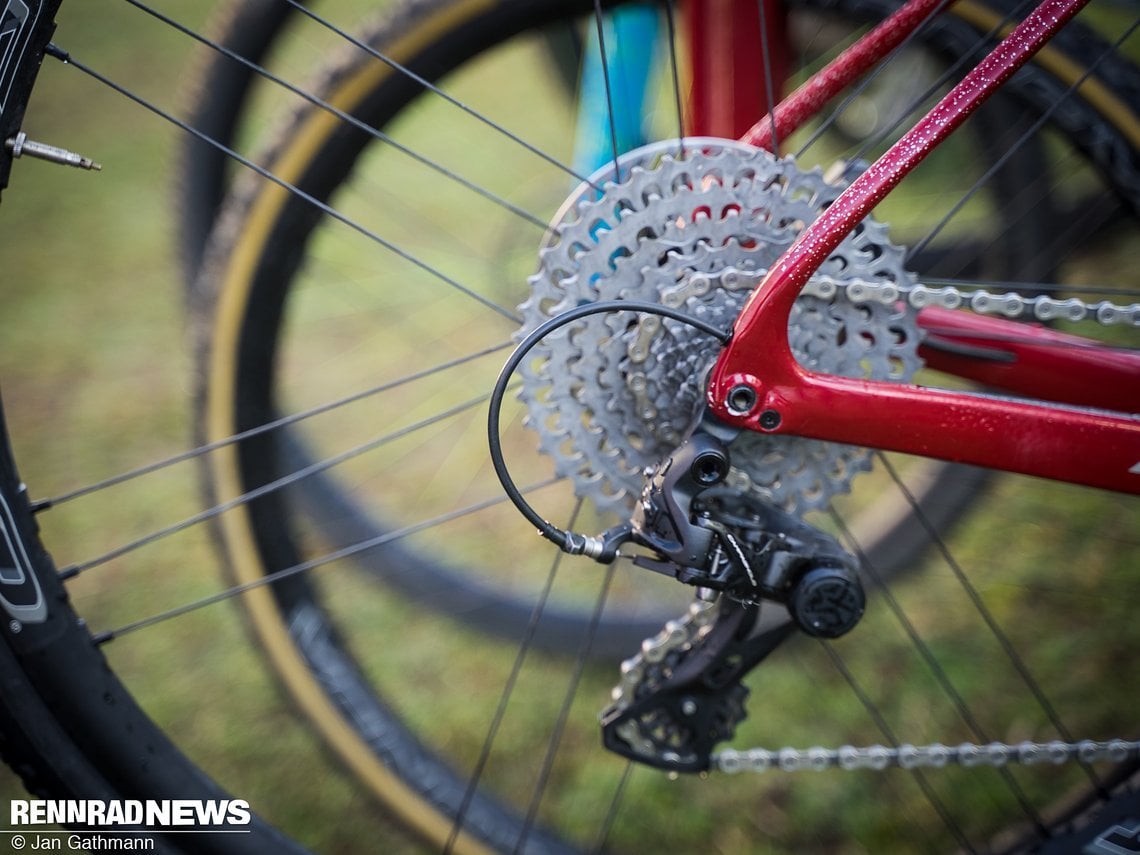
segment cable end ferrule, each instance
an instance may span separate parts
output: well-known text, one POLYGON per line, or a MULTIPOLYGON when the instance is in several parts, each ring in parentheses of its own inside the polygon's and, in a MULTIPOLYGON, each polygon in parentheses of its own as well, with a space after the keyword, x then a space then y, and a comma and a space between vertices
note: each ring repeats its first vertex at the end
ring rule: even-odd
POLYGON ((621 545, 630 541, 633 536, 632 527, 627 524, 612 528, 598 536, 591 536, 573 532, 564 532, 565 539, 560 548, 569 555, 583 555, 601 563, 608 564, 616 559, 621 545))

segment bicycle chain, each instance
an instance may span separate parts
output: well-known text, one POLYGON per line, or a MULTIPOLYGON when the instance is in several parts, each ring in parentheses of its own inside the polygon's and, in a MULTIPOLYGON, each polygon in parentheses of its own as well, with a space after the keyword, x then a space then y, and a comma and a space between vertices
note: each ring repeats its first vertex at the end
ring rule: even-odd
MULTIPOLYGON (((1140 742, 1116 738, 1102 742, 1092 740, 977 744, 968 742, 955 745, 842 746, 838 748, 727 749, 711 756, 711 768, 729 774, 777 770, 793 772, 839 768, 847 771, 928 768, 988 766, 1112 762, 1140 759, 1140 742)), ((969 308, 977 314, 1040 320, 1093 320, 1103 325, 1140 326, 1140 304, 1119 305, 1107 300, 1089 303, 1073 297, 1061 300, 1045 296, 1028 296, 1011 292, 998 294, 982 289, 966 293, 952 286, 934 288, 924 285, 901 286, 890 282, 844 281, 817 275, 802 292, 828 301, 841 294, 852 303, 905 303, 915 310, 933 306, 949 309, 969 308)), ((668 672, 700 645, 717 621, 714 601, 696 600, 682 619, 668 622, 659 634, 644 641, 640 653, 621 663, 621 680, 612 693, 613 702, 605 714, 622 711, 666 680, 668 672)), ((712 276, 702 276, 661 295, 665 305, 682 305, 688 297, 687 289, 705 292, 723 277, 731 288, 757 286, 766 273, 727 268, 712 276)), ((653 751, 652 742, 639 736, 637 722, 630 720, 619 733, 637 752, 653 751)), ((732 709, 732 727, 745 716, 741 702, 732 709)))
MULTIPOLYGON (((834 768, 850 771, 864 770, 881 771, 895 766, 903 769, 986 766, 999 767, 1013 763, 1022 765, 1111 762, 1118 763, 1140 758, 1140 742, 1117 738, 1104 741, 1091 740, 1006 743, 996 741, 984 744, 966 742, 951 746, 940 744, 887 746, 883 745, 768 749, 760 747, 745 749, 726 749, 711 756, 710 768, 728 774, 751 773, 819 771, 834 768)), ((683 659, 699 646, 701 639, 711 631, 716 622, 716 602, 697 599, 681 619, 669 621, 659 633, 643 642, 641 652, 621 664, 621 680, 612 693, 613 702, 603 715, 626 710, 637 699, 654 690, 683 659)), ((636 751, 653 752, 653 742, 638 735, 638 722, 630 720, 618 732, 636 751)), ((732 727, 744 717, 743 704, 738 699, 733 706, 732 727)))
POLYGON ((1053 741, 1041 743, 1029 741, 1013 744, 994 742, 982 745, 973 743, 948 746, 937 743, 920 746, 905 744, 894 747, 879 745, 863 747, 845 746, 835 749, 816 747, 805 749, 784 748, 775 751, 761 748, 742 750, 726 750, 712 756, 712 767, 728 774, 747 772, 761 773, 777 769, 785 772, 820 771, 831 768, 880 771, 893 766, 905 769, 926 768, 943 768, 949 765, 1002 767, 1010 763, 1025 765, 1048 763, 1055 765, 1071 762, 1091 763, 1108 761, 1119 763, 1140 757, 1140 742, 1119 739, 1101 742, 1086 740, 1077 742, 1053 741))
MULTIPOLYGON (((825 276, 816 276, 804 288, 801 294, 830 300, 841 294, 852 304, 875 303, 893 305, 901 301, 916 310, 931 307, 950 309, 967 308, 977 314, 1003 317, 1009 319, 1031 319, 1045 322, 1059 320, 1074 322, 1091 320, 1105 326, 1120 325, 1140 327, 1140 303, 1122 305, 1106 300, 1086 302, 1076 298, 1057 299, 1043 295, 1029 296, 1013 292, 1001 294, 982 289, 966 292, 952 286, 932 287, 921 284, 910 285, 856 280, 840 280, 825 276)), ((702 291, 716 285, 716 279, 724 277, 736 287, 743 281, 749 289, 759 284, 766 272, 744 271, 729 268, 687 287, 702 291)), ((665 305, 681 305, 687 296, 685 288, 679 288, 663 296, 665 305)))
MULTIPOLYGON (((587 184, 571 195, 553 222, 523 312, 525 333, 567 307, 598 299, 650 299, 728 325, 799 231, 840 193, 844 184, 728 142, 707 140, 678 158, 670 147, 650 146, 622 157, 622 179, 600 191, 587 184)), ((558 469, 601 509, 623 511, 637 495, 645 466, 676 445, 702 392, 697 381, 713 352, 709 343, 650 315, 634 319, 608 317, 594 320, 542 343, 522 375, 529 422, 558 469)), ((837 255, 842 263, 825 265, 803 290, 789 323, 790 343, 799 361, 819 373, 908 381, 920 364, 915 313, 924 308, 970 309, 979 314, 1015 319, 1083 321, 1140 326, 1140 305, 1056 297, 922 284, 904 267, 904 252, 890 243, 882 226, 867 220, 857 241, 850 240, 837 255), (853 339, 875 341, 880 349, 847 354, 840 344, 853 339)), ((670 622, 624 665, 604 716, 631 756, 654 763, 685 744, 684 730, 701 705, 693 698, 666 712, 640 703, 668 685, 718 625, 718 609, 700 600, 683 619, 670 622)), ((1138 743, 1106 742, 854 747, 734 751, 712 755, 713 767, 728 772, 770 769, 844 768, 1112 759, 1125 759, 1139 753, 1138 743)), ((825 505, 866 464, 858 452, 824 446, 734 449, 741 454, 726 483, 794 513, 825 505), (776 476, 760 465, 774 456, 776 476)), ((744 716, 744 688, 740 684, 711 710, 724 740, 744 716)))

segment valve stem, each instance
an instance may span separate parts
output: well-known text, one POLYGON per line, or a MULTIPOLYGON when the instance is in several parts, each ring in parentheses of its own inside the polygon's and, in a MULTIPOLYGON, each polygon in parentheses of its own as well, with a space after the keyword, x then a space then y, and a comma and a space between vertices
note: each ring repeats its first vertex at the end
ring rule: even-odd
POLYGON ((92 171, 101 171, 101 164, 74 152, 28 139, 26 133, 21 131, 6 141, 5 146, 13 158, 18 158, 24 155, 54 163, 92 171))

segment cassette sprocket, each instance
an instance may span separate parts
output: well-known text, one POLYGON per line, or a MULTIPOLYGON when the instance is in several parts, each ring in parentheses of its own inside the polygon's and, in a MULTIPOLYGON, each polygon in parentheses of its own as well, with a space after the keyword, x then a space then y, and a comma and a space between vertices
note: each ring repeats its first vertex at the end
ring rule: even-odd
MULTIPOLYGON (((845 186, 763 151, 729 140, 693 139, 648 145, 620 158, 620 180, 614 182, 612 166, 578 188, 557 213, 540 250, 538 271, 530 278, 530 297, 522 304, 523 336, 562 311, 589 301, 622 299, 660 302, 728 329, 762 276, 812 220, 838 196, 845 186)), ((652 316, 610 314, 586 318, 542 340, 521 370, 529 425, 538 433, 540 449, 554 460, 557 473, 572 480, 578 495, 592 500, 597 507, 626 517, 644 482, 644 471, 677 447, 703 401, 703 381, 717 354, 716 343, 682 324, 652 316)), ((908 381, 920 366, 914 311, 901 305, 849 301, 844 285, 857 282, 913 283, 901 249, 889 242, 884 226, 867 218, 820 268, 818 276, 830 282, 829 297, 801 294, 789 319, 791 350, 802 364, 818 372, 880 380, 908 381)), ((869 453, 863 449, 793 437, 746 434, 732 445, 731 487, 756 494, 794 514, 825 506, 832 496, 847 491, 856 472, 869 468, 869 453)))

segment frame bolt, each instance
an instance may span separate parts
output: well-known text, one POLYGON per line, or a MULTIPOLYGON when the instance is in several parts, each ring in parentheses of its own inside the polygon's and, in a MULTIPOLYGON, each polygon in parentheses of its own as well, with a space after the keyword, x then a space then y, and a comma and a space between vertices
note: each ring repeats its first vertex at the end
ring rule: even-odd
POLYGON ((725 455, 715 450, 705 450, 696 455, 690 466, 690 472, 693 478, 700 484, 704 486, 710 486, 720 483, 727 476, 730 467, 729 462, 725 455))
POLYGON ((730 389, 725 400, 727 408, 732 415, 739 416, 747 415, 755 407, 757 400, 757 392, 752 386, 745 384, 738 384, 730 389))
POLYGON ((759 418, 759 423, 762 428, 766 430, 774 430, 781 424, 781 416, 779 412, 775 410, 770 409, 762 412, 759 418))

